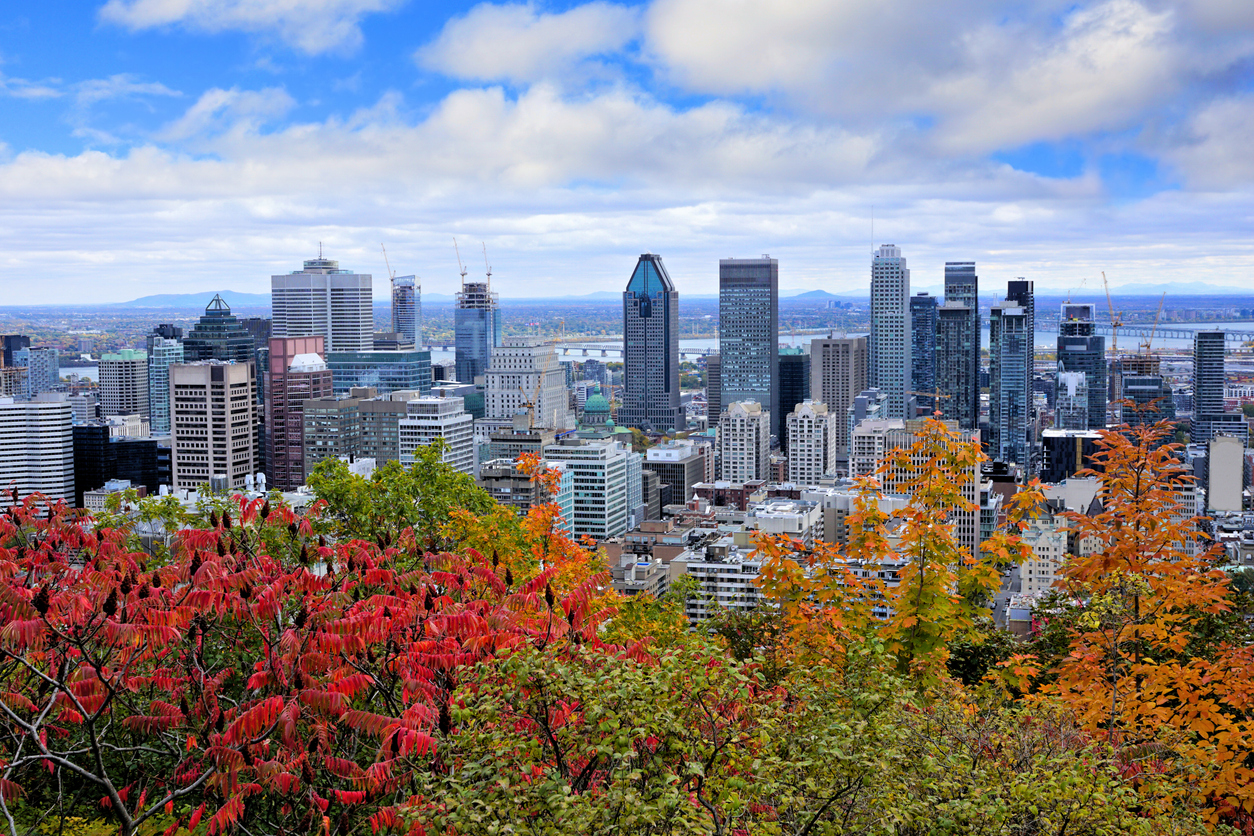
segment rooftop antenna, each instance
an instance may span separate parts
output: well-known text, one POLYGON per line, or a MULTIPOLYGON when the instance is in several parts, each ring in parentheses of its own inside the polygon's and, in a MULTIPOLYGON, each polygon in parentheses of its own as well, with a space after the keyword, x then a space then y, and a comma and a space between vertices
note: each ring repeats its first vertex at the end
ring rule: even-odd
POLYGON ((491 275, 492 275, 491 267, 488 261, 486 253, 486 244, 483 242, 481 242, 485 263, 487 281, 490 286, 491 275))
POLYGON ((323 257, 323 250, 322 243, 320 240, 319 245, 319 259, 321 260, 323 257))
POLYGON ((455 236, 453 239, 456 254, 459 266, 459 270, 463 285, 465 284, 465 278, 468 272, 461 261, 459 250, 455 236))

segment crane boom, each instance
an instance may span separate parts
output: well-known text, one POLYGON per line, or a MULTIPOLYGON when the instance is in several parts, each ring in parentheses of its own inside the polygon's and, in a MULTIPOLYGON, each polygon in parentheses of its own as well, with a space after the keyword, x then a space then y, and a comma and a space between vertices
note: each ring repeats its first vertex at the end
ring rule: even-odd
POLYGON ((455 238, 454 236, 453 241, 458 262, 460 275, 462 279, 463 285, 465 282, 465 278, 468 272, 461 261, 459 249, 455 238))
POLYGON ((1151 332, 1143 347, 1147 357, 1151 352, 1152 342, 1156 334, 1162 311, 1166 293, 1164 292, 1160 300, 1151 332))
POLYGON ((390 263, 387 256, 386 249, 383 243, 380 244, 381 248, 390 280, 395 281, 395 272, 390 267, 390 263))

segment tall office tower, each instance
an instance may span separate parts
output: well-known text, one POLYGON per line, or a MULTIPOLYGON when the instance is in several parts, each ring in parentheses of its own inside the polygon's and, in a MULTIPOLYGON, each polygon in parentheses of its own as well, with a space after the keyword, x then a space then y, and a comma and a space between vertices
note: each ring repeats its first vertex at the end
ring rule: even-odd
POLYGON ((102 415, 106 417, 128 413, 134 413, 145 417, 149 416, 148 354, 141 350, 123 349, 118 352, 103 354, 99 363, 99 389, 102 415))
POLYGON ((1225 335, 1223 331, 1197 331, 1194 340, 1194 361, 1193 376, 1194 398, 1194 413, 1198 416, 1209 416, 1223 414, 1225 405, 1225 335))
POLYGON ((421 346, 422 330, 421 288, 417 276, 412 275, 392 278, 392 331, 400 334, 403 338, 416 347, 421 346))
POLYGON ((324 258, 305 260, 303 270, 272 276, 272 337, 325 336, 327 352, 369 351, 373 346, 372 276, 340 269, 338 261, 324 258))
MULTIPOLYGON (((787 347, 779 349, 777 375, 780 403, 780 409, 785 412, 785 416, 790 415, 797 405, 811 398, 811 356, 803 347, 787 347)), ((783 451, 788 452, 789 434, 786 430, 779 438, 783 451)))
POLYGON ((751 400, 731 402, 721 417, 718 427, 718 433, 720 480, 742 483, 747 480, 768 478, 771 416, 761 403, 751 400))
POLYGON ((630 449, 612 440, 592 440, 567 437, 544 448, 544 459, 572 476, 575 484, 580 485, 573 498, 572 532, 577 538, 585 535, 601 540, 619 536, 628 531, 628 476, 630 449))
POLYGON ((256 472, 256 367, 252 362, 242 363, 216 360, 170 365, 173 488, 188 489, 220 480, 230 489, 242 489, 248 476, 256 472))
POLYGON ((798 485, 815 485, 823 475, 835 473, 836 457, 836 438, 838 426, 844 422, 844 416, 835 414, 825 404, 807 399, 796 406, 786 419, 786 427, 788 439, 788 481, 798 485))
POLYGON ((782 417, 779 413, 780 393, 776 373, 778 362, 778 261, 767 256, 757 259, 720 259, 719 322, 719 348, 721 360, 721 405, 739 401, 753 400, 770 413, 770 433, 781 435, 782 417))
POLYGON ((956 332, 957 340, 951 339, 948 345, 949 349, 963 352, 967 367, 965 373, 960 371, 955 364, 948 367, 951 378, 960 378, 966 388, 960 390, 939 380, 943 393, 951 395, 942 405, 945 416, 957 420, 960 428, 971 431, 978 427, 980 408, 980 371, 981 337, 978 280, 975 262, 945 262, 945 305, 966 308, 969 321, 966 330, 956 332))
POLYGON ((153 330, 146 335, 146 349, 151 355, 154 344, 159 340, 177 340, 181 342, 184 336, 183 329, 172 324, 159 324, 153 328, 153 330))
POLYGON ((937 312, 936 365, 936 386, 942 397, 937 407, 945 418, 955 420, 960 428, 972 431, 978 427, 979 399, 970 397, 973 392, 978 394, 979 372, 978 364, 980 333, 967 305, 947 299, 937 312), (977 358, 977 364, 969 362, 973 356, 977 358))
POLYGON ((1008 299, 993 305, 990 315, 990 427, 989 454, 994 460, 1017 463, 1027 469, 1032 465, 1028 437, 1030 421, 1028 412, 1031 398, 1030 375, 1032 368, 1031 338, 1028 311, 1021 305, 1008 299))
POLYGON ((406 414, 398 421, 400 462, 406 466, 413 465, 417 448, 431 446, 438 438, 444 442, 443 461, 461 472, 473 475, 475 467, 475 454, 473 440, 473 419, 464 409, 464 400, 459 397, 437 397, 425 396, 406 401, 406 414))
POLYGON ((1107 370, 1104 337, 1096 334, 1095 308, 1093 304, 1065 303, 1061 306, 1057 344, 1057 355, 1062 371, 1083 373, 1086 379, 1088 403, 1086 417, 1087 425, 1075 429, 1104 429, 1106 425, 1107 399, 1107 370))
POLYGON ((231 313, 229 305, 216 294, 196 324, 189 331, 184 339, 184 357, 187 362, 210 360, 241 363, 256 362, 256 344, 252 335, 239 319, 231 313))
POLYGON ((911 333, 911 371, 910 388, 914 394, 919 415, 930 416, 935 409, 935 397, 929 393, 937 392, 938 385, 937 366, 939 361, 937 353, 938 300, 923 291, 909 298, 911 333))
POLYGON ((14 351, 15 365, 27 369, 24 396, 29 400, 39 393, 54 391, 60 384, 59 350, 54 347, 33 348, 25 347, 14 351))
POLYGON ((716 426, 722 411, 721 368, 721 355, 714 354, 706 356, 706 389, 707 411, 707 422, 709 426, 716 426))
POLYGON ((0 485, 7 489, 16 488, 20 499, 36 491, 52 502, 62 500, 72 504, 75 498, 74 459, 71 407, 65 393, 43 393, 26 402, 9 397, 0 398, 0 485))
POLYGON ((474 384, 475 378, 486 373, 493 349, 502 344, 502 322, 498 295, 490 290, 490 275, 488 282, 466 282, 464 271, 462 277, 462 289, 457 293, 454 312, 456 376, 459 382, 474 384))
POLYGON ((532 337, 511 337, 505 339, 500 347, 493 350, 485 376, 486 417, 492 419, 511 419, 521 411, 527 412, 534 426, 563 431, 575 428, 575 420, 570 408, 564 373, 559 362, 554 345, 532 337))
POLYGON ((1088 419, 1089 404, 1087 376, 1081 372, 1075 371, 1071 372, 1065 371, 1060 360, 1055 386, 1055 409, 1054 428, 1068 430, 1090 430, 1088 419))
POLYGON ((321 335, 291 338, 271 338, 269 344, 265 407, 266 464, 272 487, 281 491, 293 490, 305 484, 308 473, 304 453, 304 405, 305 401, 331 397, 333 390, 333 375, 325 360, 325 338, 321 335))
MULTIPOLYGON (((866 337, 839 338, 815 338, 811 344, 811 380, 810 393, 812 398, 827 405, 830 411, 837 416, 844 416, 857 396, 867 388, 868 364, 868 341, 866 337)), ((847 459, 849 450, 849 435, 843 419, 837 428, 836 445, 836 454, 839 459, 847 459)))
POLYGON ((623 294, 624 368, 622 403, 617 423, 628 427, 666 432, 685 429, 686 422, 680 400, 678 320, 679 295, 659 255, 646 253, 641 255, 623 294))
POLYGON ((1123 379, 1121 385, 1123 398, 1133 403, 1134 409, 1125 409, 1123 413, 1123 421, 1132 426, 1155 423, 1161 420, 1174 420, 1176 416, 1173 389, 1161 374, 1127 374, 1123 379))
POLYGON ((168 435, 171 430, 170 415, 169 365, 185 363, 184 343, 177 339, 150 335, 148 341, 148 365, 149 411, 151 433, 155 436, 168 435))
POLYGON ((888 395, 890 417, 905 418, 909 397, 906 393, 913 378, 911 349, 910 272, 898 246, 882 245, 873 257, 871 289, 871 316, 869 346, 868 386, 880 389, 888 395))

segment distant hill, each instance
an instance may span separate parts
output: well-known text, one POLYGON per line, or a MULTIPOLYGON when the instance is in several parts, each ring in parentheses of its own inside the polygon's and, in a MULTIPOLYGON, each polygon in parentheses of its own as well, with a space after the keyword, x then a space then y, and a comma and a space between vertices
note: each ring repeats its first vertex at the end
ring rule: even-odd
POLYGON ((108 307, 190 309, 204 310, 216 294, 220 296, 231 308, 269 308, 271 301, 270 294, 246 293, 227 290, 176 294, 159 294, 142 297, 128 302, 112 304, 108 307))
POLYGON ((801 300, 833 300, 840 297, 827 291, 819 289, 792 294, 785 292, 781 292, 780 297, 801 300))

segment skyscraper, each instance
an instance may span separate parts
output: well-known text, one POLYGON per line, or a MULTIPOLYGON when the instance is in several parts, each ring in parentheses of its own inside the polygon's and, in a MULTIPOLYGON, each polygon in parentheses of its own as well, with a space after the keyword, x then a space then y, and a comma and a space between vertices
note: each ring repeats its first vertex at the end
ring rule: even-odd
POLYGON ((148 371, 150 427, 152 435, 163 436, 169 434, 171 429, 170 412, 169 366, 185 362, 184 344, 178 339, 150 335, 148 341, 148 371))
POLYGON ((844 415, 836 415, 823 403, 806 400, 796 406, 786 419, 788 443, 788 481, 798 485, 815 485, 822 476, 835 473, 836 457, 836 431, 838 426, 844 423, 844 415))
POLYGON ((716 427, 722 411, 721 372, 721 355, 714 354, 706 356, 706 386, 707 408, 707 424, 711 427, 716 427))
POLYGON ((873 257, 872 267, 868 386, 882 390, 889 396, 889 417, 906 418, 907 391, 910 387, 913 376, 911 363, 910 272, 898 246, 887 244, 881 246, 873 257))
POLYGON ((680 403, 678 321, 678 293, 659 255, 645 253, 640 256, 623 296, 624 358, 623 393, 618 422, 624 426, 664 432, 685 429, 684 411, 680 403))
POLYGON ((210 481, 214 477, 222 477, 229 489, 242 488, 248 476, 256 471, 256 369, 253 362, 240 363, 209 360, 169 366, 171 392, 173 483, 174 489, 195 488, 210 481))
POLYGON ((910 388, 914 393, 919 414, 929 416, 935 408, 935 397, 927 393, 934 393, 938 386, 937 368, 938 364, 937 347, 938 300, 923 291, 909 298, 911 333, 911 373, 910 388))
POLYGON ((1061 371, 1082 373, 1086 377, 1087 401, 1086 426, 1074 429, 1104 429, 1106 425, 1107 397, 1107 371, 1104 337, 1096 334, 1095 310, 1093 304, 1065 303, 1061 306, 1057 344, 1057 355, 1061 371))
POLYGON ((1194 415, 1190 436, 1191 443, 1207 443, 1217 435, 1229 435, 1248 439, 1248 424, 1241 412, 1225 413, 1226 372, 1225 367, 1225 333, 1221 331, 1197 331, 1194 340, 1194 415))
POLYGON ((1054 428, 1066 430, 1090 430, 1088 415, 1089 406, 1088 387, 1088 378, 1084 373, 1076 371, 1069 372, 1064 370, 1060 360, 1055 386, 1055 409, 1054 428))
POLYGON ((340 269, 338 261, 321 257, 304 261, 303 270, 272 276, 272 337, 325 336, 327 352, 368 351, 373 348, 372 276, 340 269))
POLYGON ((29 400, 39 393, 54 391, 60 384, 59 350, 54 347, 24 347, 14 352, 15 365, 27 369, 24 396, 29 400))
MULTIPOLYGON (((784 411, 786 419, 797 406, 811 397, 811 355, 801 347, 787 347, 779 349, 777 376, 780 404, 780 409, 784 411)), ((786 430, 779 438, 783 450, 787 452, 789 448, 789 434, 786 430)))
POLYGON ((141 350, 123 349, 118 352, 101 355, 99 371, 101 414, 106 417, 130 413, 134 413, 145 417, 149 416, 148 358, 146 352, 141 350))
POLYGON ((184 359, 188 362, 207 360, 217 360, 241 363, 256 362, 256 344, 252 335, 236 316, 232 314, 229 306, 219 295, 215 295, 196 324, 189 331, 183 341, 184 359))
POLYGON ((304 453, 304 405, 305 401, 331 397, 333 390, 333 375, 325 360, 325 338, 320 335, 304 337, 270 339, 267 362, 269 367, 266 389, 266 464, 273 488, 283 491, 293 490, 305 484, 308 473, 304 453))
POLYGON ((527 410, 533 426, 562 431, 575 428, 575 419, 569 407, 569 397, 564 375, 553 344, 542 342, 533 336, 507 337, 501 346, 494 350, 485 377, 486 418, 511 419, 520 411, 527 410))
POLYGON ((416 347, 420 347, 422 334, 421 289, 416 276, 392 277, 391 309, 392 313, 392 331, 398 333, 416 347))
POLYGON ((1028 309, 1017 301, 1009 299, 993 304, 990 314, 990 425, 989 456, 998 461, 1017 463, 1026 468, 1032 465, 1028 440, 1031 361, 1030 347, 1032 334, 1028 309))
POLYGON ((65 393, 42 393, 30 401, 18 401, 10 397, 0 397, 0 472, 0 486, 16 488, 21 498, 37 491, 54 503, 60 499, 72 504, 75 498, 74 463, 71 406, 65 393))
POLYGON ((721 401, 725 405, 738 401, 753 400, 770 413, 770 432, 779 435, 783 419, 778 410, 780 393, 776 375, 778 364, 778 261, 767 256, 756 259, 720 259, 719 324, 719 347, 721 359, 721 401))
POLYGON ((490 290, 490 278, 484 282, 466 282, 464 271, 462 277, 462 289, 456 295, 455 312, 455 357, 458 382, 473 384, 476 377, 484 375, 489 367, 492 349, 502 344, 502 324, 498 295, 490 290))
POLYGON ((770 418, 760 403, 750 400, 733 402, 728 405, 720 420, 718 428, 719 462, 719 480, 742 483, 748 480, 768 478, 770 418))
POLYGON ((847 460, 849 449, 849 436, 846 423, 840 416, 845 416, 853 402, 867 387, 868 363, 868 341, 866 337, 839 338, 815 338, 811 344, 811 398, 827 405, 830 411, 838 417, 836 433, 836 457, 847 460))
MULTIPOLYGON (((958 358, 951 360, 942 354, 942 360, 946 365, 946 375, 938 375, 938 383, 943 393, 951 395, 942 405, 945 415, 958 421, 959 427, 965 430, 973 430, 978 427, 980 408, 980 369, 981 337, 978 280, 975 262, 945 262, 945 306, 964 306, 969 320, 965 329, 954 326, 947 338, 945 350, 959 353, 965 364, 965 370, 960 367, 958 358)), ((955 317, 955 312, 946 316, 955 317)))

